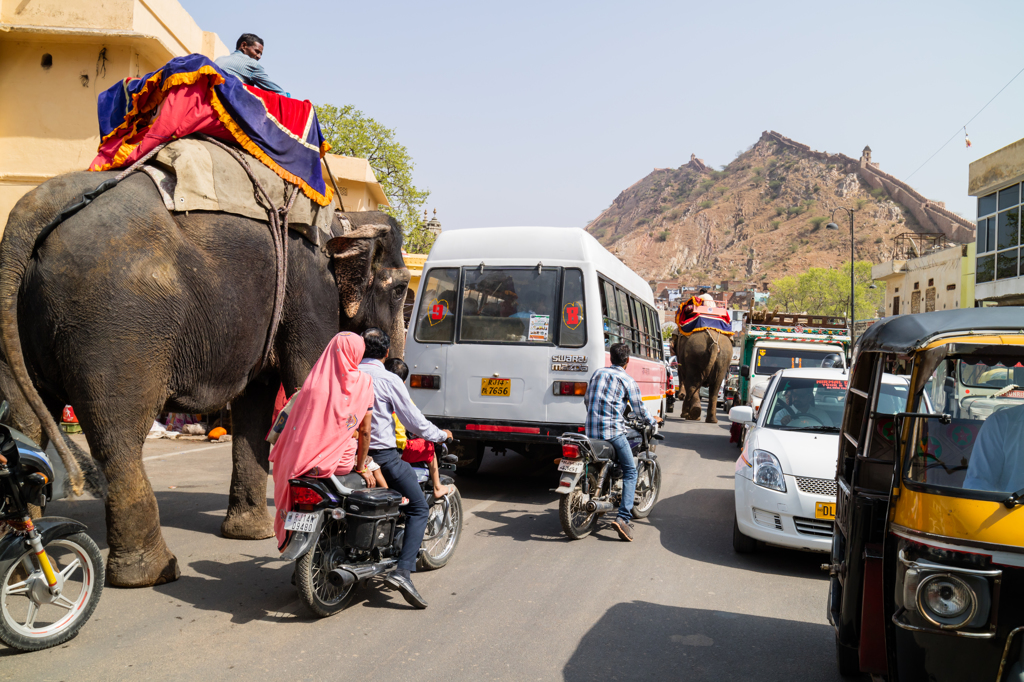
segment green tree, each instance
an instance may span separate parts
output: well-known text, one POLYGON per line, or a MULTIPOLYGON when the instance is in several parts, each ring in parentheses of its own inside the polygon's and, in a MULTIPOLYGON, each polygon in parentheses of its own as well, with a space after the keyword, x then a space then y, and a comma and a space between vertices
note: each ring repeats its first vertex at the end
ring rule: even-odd
MULTIPOLYGON (((845 263, 839 268, 812 268, 799 275, 788 275, 771 282, 769 289, 771 293, 768 308, 790 313, 800 313, 814 315, 847 316, 849 311, 850 282, 849 263, 845 263)), ((858 261, 854 269, 856 308, 856 319, 874 318, 883 304, 885 296, 885 287, 884 283, 872 289, 871 269, 872 265, 870 261, 858 261)))
POLYGON ((414 164, 406 147, 397 141, 395 132, 351 105, 339 106, 324 104, 315 107, 324 138, 331 146, 331 153, 367 159, 391 205, 386 211, 402 224, 404 235, 404 248, 411 253, 428 253, 434 241, 434 235, 425 229, 422 212, 430 191, 417 188, 413 183, 414 164))

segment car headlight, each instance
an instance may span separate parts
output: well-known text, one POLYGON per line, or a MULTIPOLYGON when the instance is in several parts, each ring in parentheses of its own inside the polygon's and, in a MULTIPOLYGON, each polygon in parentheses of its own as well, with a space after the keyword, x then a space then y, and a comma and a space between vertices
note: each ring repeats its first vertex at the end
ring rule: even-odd
POLYGON ((769 452, 763 450, 755 449, 752 456, 753 464, 753 481, 756 485, 781 492, 787 491, 781 466, 777 458, 769 452))
POLYGON ((977 597, 974 591, 964 580, 949 574, 934 574, 922 580, 917 589, 917 599, 920 612, 940 627, 954 628, 959 627, 971 620, 977 607, 977 597))

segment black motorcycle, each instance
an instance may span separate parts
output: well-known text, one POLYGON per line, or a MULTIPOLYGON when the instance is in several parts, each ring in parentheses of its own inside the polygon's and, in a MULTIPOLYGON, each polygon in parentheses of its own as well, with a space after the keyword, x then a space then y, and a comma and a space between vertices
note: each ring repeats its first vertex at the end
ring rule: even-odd
MULTIPOLYGON (((286 515, 285 528, 289 533, 282 558, 296 561, 294 580, 301 600, 319 618, 332 615, 349 605, 356 586, 375 578, 383 578, 395 570, 403 545, 406 517, 401 506, 402 495, 396 490, 385 488, 367 489, 362 475, 351 473, 346 475, 323 478, 302 477, 291 479, 292 507, 286 515)), ((461 536, 463 517, 461 497, 457 489, 441 498, 435 498, 426 462, 413 465, 428 505, 428 521, 417 560, 417 570, 435 570, 447 564, 454 552, 461 536)), ((448 474, 455 472, 456 456, 449 454, 445 443, 434 445, 443 485, 452 485, 454 480, 448 474)))
MULTIPOLYGON (((559 517, 564 532, 572 540, 582 539, 593 532, 601 515, 608 512, 616 512, 621 504, 622 494, 622 471, 611 442, 587 438, 584 434, 569 432, 559 438, 563 454, 558 464, 560 479, 556 492, 562 495, 559 505, 559 517)), ((664 439, 654 427, 628 418, 626 424, 630 430, 627 436, 637 469, 637 479, 634 503, 631 513, 634 518, 647 518, 660 495, 661 473, 653 441, 664 439)))
MULTIPOLYGON (((72 639, 90 618, 101 596, 105 572, 102 556, 96 544, 85 532, 86 526, 69 518, 55 517, 31 518, 30 504, 44 510, 52 491, 54 471, 44 452, 29 445, 28 439, 0 423, 0 450, 8 462, 0 465, 0 640, 12 648, 29 651, 52 647, 72 639)), ((0 422, 4 420, 9 408, 4 400, 0 405, 0 422)))

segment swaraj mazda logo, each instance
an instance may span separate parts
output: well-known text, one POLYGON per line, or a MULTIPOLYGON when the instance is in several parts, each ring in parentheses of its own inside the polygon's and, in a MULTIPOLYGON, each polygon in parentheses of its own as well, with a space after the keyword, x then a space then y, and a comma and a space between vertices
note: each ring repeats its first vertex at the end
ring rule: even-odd
POLYGON ((589 371, 588 364, 588 359, 586 355, 563 354, 553 355, 551 359, 551 371, 581 372, 585 372, 589 371))

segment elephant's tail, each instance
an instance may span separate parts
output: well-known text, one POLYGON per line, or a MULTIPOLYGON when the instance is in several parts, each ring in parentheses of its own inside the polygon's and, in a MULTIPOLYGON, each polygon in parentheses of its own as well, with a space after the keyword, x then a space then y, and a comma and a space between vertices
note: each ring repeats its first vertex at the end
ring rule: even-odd
POLYGON ((75 173, 53 179, 30 192, 19 201, 11 212, 0 246, 0 337, 13 378, 39 420, 43 431, 59 453, 67 471, 73 493, 79 496, 84 490, 84 478, 82 469, 64 439, 56 422, 44 403, 30 378, 21 343, 18 316, 19 298, 23 282, 35 249, 36 242, 46 226, 72 201, 80 198, 84 191, 96 186, 98 173, 75 173))
POLYGON ((708 345, 708 357, 703 370, 699 386, 703 386, 710 375, 713 367, 715 367, 720 349, 716 332, 707 328, 704 332, 708 334, 710 342, 708 345))

